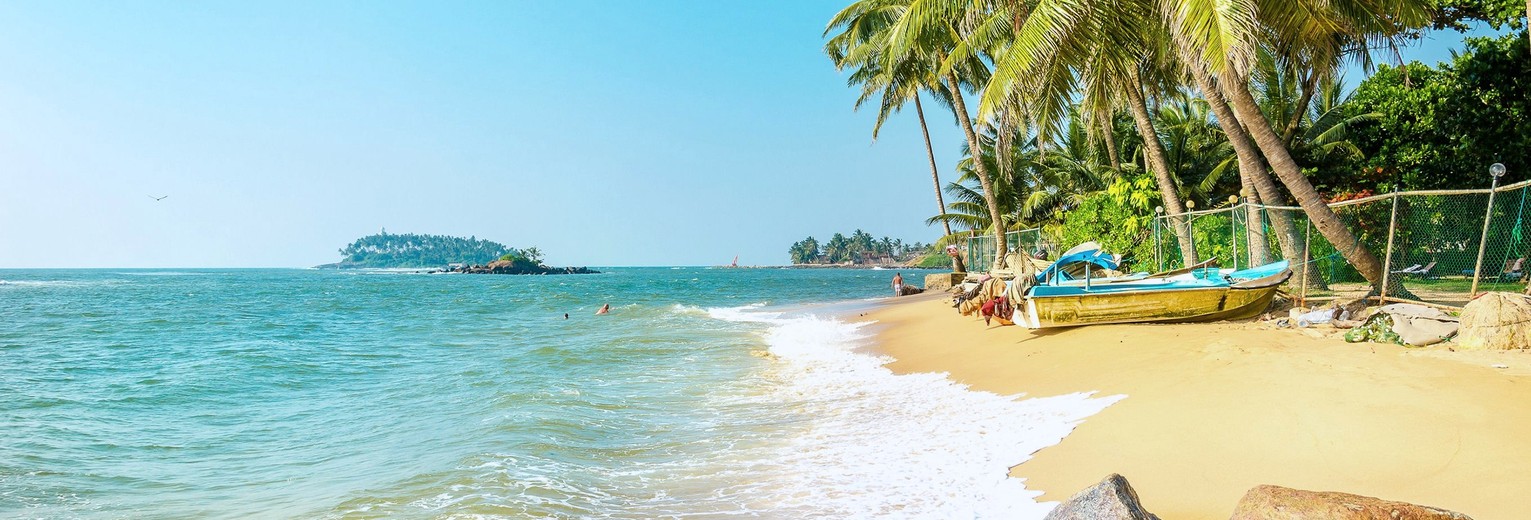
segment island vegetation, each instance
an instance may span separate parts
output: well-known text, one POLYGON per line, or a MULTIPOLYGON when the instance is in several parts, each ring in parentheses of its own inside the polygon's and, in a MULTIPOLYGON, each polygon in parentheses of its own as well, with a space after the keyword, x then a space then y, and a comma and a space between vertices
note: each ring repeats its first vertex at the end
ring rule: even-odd
MULTIPOLYGON (((1403 47, 1434 31, 1464 31, 1478 24, 1523 29, 1528 5, 1520 0, 1258 0, 1234 3, 1147 1, 1078 3, 1066 1, 856 0, 829 19, 824 51, 860 93, 855 107, 877 107, 874 140, 886 118, 912 105, 922 130, 927 126, 925 106, 939 107, 963 132, 954 182, 945 183, 927 131, 924 143, 939 212, 927 221, 945 230, 938 244, 959 243, 976 234, 994 235, 995 267, 1004 267, 1007 231, 1038 228, 1061 245, 1096 240, 1113 251, 1146 257, 1152 219, 1162 207, 1172 239, 1184 258, 1194 256, 1189 208, 1215 208, 1237 195, 1252 203, 1300 207, 1308 223, 1372 286, 1382 284, 1383 265, 1327 203, 1396 189, 1486 188, 1488 164, 1502 161, 1510 173, 1502 182, 1526 179, 1531 163, 1522 152, 1531 141, 1531 107, 1526 94, 1531 62, 1526 31, 1465 40, 1465 50, 1441 65, 1387 63, 1403 47), (1357 82, 1342 77, 1348 63, 1373 73, 1357 82)), ((1270 222, 1281 249, 1270 253, 1302 261, 1293 219, 1273 211, 1270 222)), ((813 248, 801 243, 793 248, 794 260, 813 257, 813 248)))
POLYGON ((412 234, 390 234, 385 229, 376 234, 360 238, 338 251, 344 256, 340 262, 318 266, 322 268, 346 269, 355 268, 372 268, 376 269, 401 268, 435 269, 476 274, 585 274, 597 272, 581 267, 551 267, 543 264, 543 253, 536 247, 521 249, 471 236, 467 238, 442 235, 412 234))
POLYGON ((858 228, 848 236, 835 232, 828 241, 822 244, 812 236, 794 243, 789 249, 789 255, 793 264, 798 265, 900 265, 921 266, 933 262, 929 267, 945 267, 950 262, 936 253, 935 246, 916 242, 906 244, 902 240, 885 237, 878 239, 858 228), (926 258, 934 258, 928 263, 926 258))
POLYGON ((390 234, 384 229, 377 234, 361 237, 338 251, 344 257, 337 263, 321 265, 320 268, 445 268, 455 265, 486 264, 508 255, 540 262, 542 253, 534 247, 524 250, 513 248, 497 242, 470 237, 466 238, 450 236, 407 233, 403 234, 390 234))

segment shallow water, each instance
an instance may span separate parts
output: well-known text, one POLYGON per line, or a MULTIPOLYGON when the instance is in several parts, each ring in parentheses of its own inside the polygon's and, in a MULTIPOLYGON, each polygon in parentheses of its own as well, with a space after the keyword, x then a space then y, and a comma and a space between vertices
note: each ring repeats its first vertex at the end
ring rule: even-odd
POLYGON ((0 270, 0 482, 0 516, 41 518, 454 517, 712 518, 717 517, 1039 517, 1047 511, 1004 472, 1022 457, 1065 436, 1074 422, 1113 401, 1078 395, 1025 401, 964 390, 938 375, 893 376, 865 348, 867 331, 827 317, 885 295, 890 274, 882 271, 622 268, 587 276, 479 276, 297 270, 0 270), (591 315, 606 301, 614 308, 610 316, 591 315))

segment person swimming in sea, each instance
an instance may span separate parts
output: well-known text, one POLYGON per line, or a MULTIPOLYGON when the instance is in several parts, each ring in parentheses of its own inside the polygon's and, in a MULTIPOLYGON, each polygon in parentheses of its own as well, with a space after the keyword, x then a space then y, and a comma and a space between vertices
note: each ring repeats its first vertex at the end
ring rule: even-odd
POLYGON ((604 305, 594 314, 599 315, 609 314, 610 310, 610 306, 609 303, 604 305))

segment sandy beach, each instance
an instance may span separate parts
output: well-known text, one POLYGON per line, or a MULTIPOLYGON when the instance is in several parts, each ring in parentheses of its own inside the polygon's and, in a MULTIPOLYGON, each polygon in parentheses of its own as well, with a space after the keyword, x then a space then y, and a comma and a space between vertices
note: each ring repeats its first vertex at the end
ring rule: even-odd
POLYGON ((876 348, 897 360, 888 366, 898 373, 942 372, 975 390, 1040 397, 1084 391, 1128 397, 1084 421, 1059 444, 1032 454, 1017 453, 1011 476, 1025 479, 1025 487, 1046 493, 1038 500, 1061 501, 1113 472, 1127 476, 1148 510, 1168 520, 1226 519, 1246 490, 1260 484, 1352 493, 1451 509, 1481 520, 1525 518, 1531 502, 1531 366, 1531 353, 1454 352, 1449 344, 1419 349, 1373 343, 1347 344, 1331 329, 1275 329, 1256 323, 1114 325, 1032 331, 1017 327, 986 326, 981 320, 959 316, 938 293, 903 299, 865 315, 876 322, 876 348))

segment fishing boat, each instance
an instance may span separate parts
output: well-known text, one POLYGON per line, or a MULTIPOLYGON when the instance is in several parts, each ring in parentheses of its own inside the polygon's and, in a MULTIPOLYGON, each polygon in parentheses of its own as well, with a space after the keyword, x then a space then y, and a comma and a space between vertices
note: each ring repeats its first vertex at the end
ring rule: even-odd
MULTIPOLYGON (((1191 322, 1242 319, 1258 315, 1268 307, 1279 285, 1292 276, 1286 261, 1281 261, 1245 270, 1218 269, 1206 263, 1161 275, 1114 275, 1107 277, 1091 276, 1100 273, 1116 273, 1118 258, 1096 249, 1068 253, 1052 265, 1015 287, 1022 304, 1016 306, 1014 322, 1033 329, 1100 324, 1145 322, 1191 322)), ((1012 285, 1028 279, 1019 277, 1012 285)))

